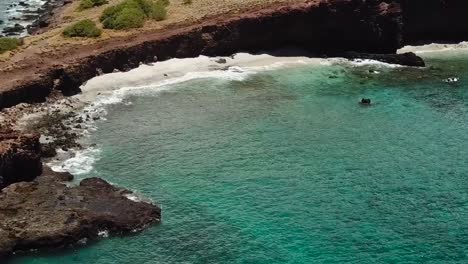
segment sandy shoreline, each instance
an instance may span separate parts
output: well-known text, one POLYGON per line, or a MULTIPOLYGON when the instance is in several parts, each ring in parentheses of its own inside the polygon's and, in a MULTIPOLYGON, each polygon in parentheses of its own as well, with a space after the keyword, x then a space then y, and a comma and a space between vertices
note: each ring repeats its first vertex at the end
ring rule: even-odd
POLYGON ((144 65, 127 72, 121 72, 111 73, 96 77, 85 83, 81 88, 82 92, 76 97, 85 102, 93 102, 98 94, 105 96, 113 92, 117 89, 144 89, 145 87, 166 85, 191 79, 200 78, 217 78, 217 74, 228 73, 252 73, 259 71, 302 64, 312 64, 329 63, 329 60, 318 58, 312 58, 299 56, 287 57, 279 57, 267 54, 254 55, 246 53, 240 53, 227 57, 214 57, 200 56, 196 58, 180 59, 173 59, 166 61, 144 65))
POLYGON ((433 43, 424 45, 416 46, 405 46, 398 50, 398 53, 413 52, 419 55, 428 56, 432 54, 437 55, 446 55, 452 53, 459 53, 468 52, 468 42, 464 42, 448 44, 446 43, 433 43))

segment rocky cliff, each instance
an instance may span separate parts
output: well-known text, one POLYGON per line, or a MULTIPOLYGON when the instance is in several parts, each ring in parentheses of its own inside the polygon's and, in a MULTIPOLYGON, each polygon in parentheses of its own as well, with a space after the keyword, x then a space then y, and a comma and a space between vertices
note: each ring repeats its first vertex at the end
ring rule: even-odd
POLYGON ((183 26, 162 32, 136 36, 126 39, 108 40, 91 47, 80 47, 71 49, 64 54, 50 54, 50 64, 41 59, 41 63, 28 70, 29 64, 14 71, 23 73, 21 79, 12 72, 5 71, 0 74, 4 75, 6 82, 0 84, 0 108, 8 107, 24 101, 28 102, 41 101, 55 88, 68 95, 78 93, 80 85, 101 71, 105 73, 111 72, 115 69, 126 70, 138 66, 140 62, 150 62, 172 58, 193 57, 200 55, 228 55, 241 51, 253 52, 291 46, 300 47, 319 55, 338 54, 347 51, 374 53, 394 53, 401 44, 401 12, 398 4, 377 1, 349 0, 321 1, 311 0, 303 3, 272 7, 268 9, 254 10, 243 14, 209 19, 197 25, 183 26))
POLYGON ((468 8, 468 1, 464 0, 398 0, 401 4, 403 23, 403 39, 405 44, 416 44, 436 42, 456 42, 468 40, 468 18, 467 14, 468 8))
POLYGON ((8 130, 2 129, 4 130, 0 130, 0 190, 4 187, 12 183, 23 181, 31 181, 42 173, 42 164, 40 152, 41 150, 39 140, 39 135, 35 134, 22 134, 16 131, 8 130))

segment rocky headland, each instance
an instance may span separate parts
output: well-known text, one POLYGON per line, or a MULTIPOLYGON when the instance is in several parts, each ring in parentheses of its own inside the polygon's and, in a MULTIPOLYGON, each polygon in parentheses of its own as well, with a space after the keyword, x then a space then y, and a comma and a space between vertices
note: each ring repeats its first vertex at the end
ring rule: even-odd
POLYGON ((46 249, 61 248, 83 244, 109 234, 124 234, 139 231, 152 223, 160 222, 161 216, 161 209, 149 201, 139 201, 131 191, 113 186, 102 179, 94 178, 85 179, 78 183, 72 183, 73 177, 70 173, 55 173, 42 163, 42 152, 38 133, 30 134, 9 129, 3 128, 0 133, 0 261, 7 259, 12 253, 37 249, 46 249))
POLYGON ((0 260, 5 258, 13 252, 28 251, 32 249, 40 249, 63 248, 80 244, 85 244, 100 237, 105 237, 109 234, 122 234, 140 231, 151 223, 159 222, 161 218, 161 212, 160 208, 149 203, 136 200, 134 194, 127 190, 113 186, 102 179, 94 178, 83 179, 77 186, 66 186, 74 177, 67 173, 57 173, 45 168, 42 175, 32 182, 22 182, 9 185, 0 192, 0 244, 0 260))

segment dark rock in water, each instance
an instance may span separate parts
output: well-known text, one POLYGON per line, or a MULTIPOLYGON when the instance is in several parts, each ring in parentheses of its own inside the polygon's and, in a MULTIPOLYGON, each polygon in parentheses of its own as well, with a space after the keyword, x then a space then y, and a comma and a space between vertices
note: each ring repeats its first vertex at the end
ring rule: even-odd
POLYGON ((50 143, 48 144, 42 144, 42 149, 41 156, 45 158, 50 158, 56 156, 57 154, 55 146, 55 144, 50 143))
POLYGON ((370 105, 371 103, 371 99, 367 98, 362 98, 360 104, 365 105, 370 105))
POLYGON ((42 172, 41 151, 38 134, 22 134, 16 131, 3 129, 5 130, 0 130, 0 190, 10 184, 22 181, 32 181, 42 172))
POLYGON ((227 60, 223 58, 219 58, 221 59, 217 59, 215 62, 220 64, 224 64, 227 63, 227 60))
POLYGON ((0 25, 4 24, 4 21, 2 20, 0 20, 0 25))
POLYGON ((16 24, 12 27, 8 27, 4 28, 2 32, 8 34, 19 34, 25 29, 22 25, 18 24, 16 24))
POLYGON ((346 58, 351 59, 367 59, 379 61, 392 64, 397 64, 407 66, 420 67, 424 67, 425 63, 423 59, 415 54, 411 52, 400 54, 375 54, 363 53, 351 52, 347 52, 342 55, 346 58))
POLYGON ((38 15, 37 14, 29 13, 30 14, 26 13, 21 17, 22 22, 23 21, 32 21, 38 18, 38 15))
POLYGON ((19 6, 26 7, 30 6, 28 3, 21 1, 18 3, 19 6))
POLYGON ((47 20, 40 20, 38 23, 38 27, 40 28, 44 28, 49 26, 50 24, 51 23, 47 20))
POLYGON ((100 232, 108 232, 112 234, 121 234, 139 231, 152 223, 159 222, 161 218, 161 208, 146 202, 135 201, 127 198, 133 192, 113 186, 100 178, 91 178, 83 180, 78 186, 68 187, 65 183, 73 178, 70 174, 53 172, 49 169, 45 169, 45 173, 32 182, 23 182, 14 184, 4 188, 0 194, 0 262, 15 251, 27 251, 35 249, 45 249, 62 248, 91 240, 99 239, 100 232))

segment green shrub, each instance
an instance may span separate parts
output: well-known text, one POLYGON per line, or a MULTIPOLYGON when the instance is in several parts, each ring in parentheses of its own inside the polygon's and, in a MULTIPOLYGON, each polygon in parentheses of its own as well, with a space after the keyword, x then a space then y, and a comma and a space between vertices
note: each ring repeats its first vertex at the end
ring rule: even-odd
POLYGON ((16 49, 18 46, 22 45, 22 40, 15 38, 0 37, 0 54, 4 53, 4 52, 16 49))
POLYGON ((98 6, 100 6, 108 3, 108 1, 106 0, 81 0, 80 3, 78 10, 83 10, 91 8, 98 6))
POLYGON ((88 19, 86 19, 78 22, 72 25, 65 28, 63 32, 63 36, 68 37, 98 37, 101 35, 102 31, 101 29, 97 28, 95 23, 92 21, 88 19))
POLYGON ((157 0, 157 3, 159 3, 163 5, 165 7, 169 6, 170 5, 170 1, 168 0, 157 0))
POLYGON ((156 2, 149 0, 127 0, 117 5, 109 7, 104 10, 99 20, 103 23, 104 28, 115 29, 121 29, 138 28, 143 26, 145 21, 149 18, 159 21, 165 19, 167 15, 166 6, 169 2, 166 0, 160 0, 156 2))
POLYGON ((167 16, 167 11, 162 1, 158 1, 152 5, 150 16, 153 19, 157 21, 161 21, 165 19, 167 16))
POLYGON ((123 12, 118 12, 114 18, 114 19, 110 20, 111 23, 109 28, 117 29, 121 29, 138 28, 143 26, 145 21, 145 14, 141 9, 135 8, 125 8, 121 11, 123 12))

